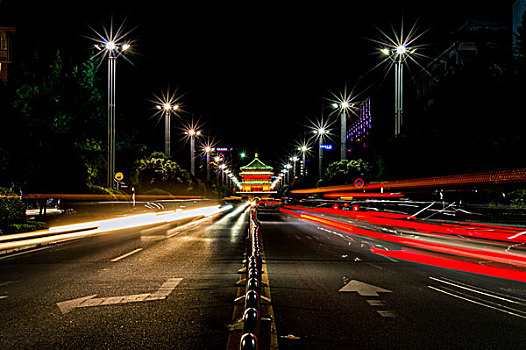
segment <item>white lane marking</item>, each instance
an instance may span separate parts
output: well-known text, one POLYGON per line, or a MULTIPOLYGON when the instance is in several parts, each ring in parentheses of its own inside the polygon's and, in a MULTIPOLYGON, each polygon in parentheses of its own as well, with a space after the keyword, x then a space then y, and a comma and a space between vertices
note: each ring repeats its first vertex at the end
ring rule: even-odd
POLYGON ((366 300, 369 305, 374 306, 381 306, 385 305, 384 301, 380 300, 366 300))
POLYGON ((382 270, 383 268, 374 264, 367 262, 367 264, 377 269, 382 270))
POLYGON ((49 245, 51 246, 46 246, 38 248, 32 249, 27 250, 11 254, 6 255, 4 256, 0 256, 0 260, 8 259, 17 256, 24 255, 30 253, 32 253, 38 251, 52 248, 53 246, 49 245))
MULTIPOLYGON (((459 299, 463 300, 482 306, 496 310, 502 312, 518 317, 525 319, 526 319, 526 316, 516 313, 522 311, 509 308, 515 312, 505 310, 501 308, 468 298, 461 295, 458 295, 454 293, 446 291, 436 287, 430 286, 428 286, 428 288, 459 299)), ((502 306, 502 305, 497 304, 497 305, 502 306)))
POLYGON ((11 284, 16 282, 18 281, 8 281, 0 283, 0 287, 3 287, 11 284))
POLYGON ((431 204, 421 210, 411 216, 417 217, 416 216, 418 215, 431 207, 436 203, 434 202, 431 203, 431 204))
POLYGON ((112 262, 116 262, 125 258, 131 255, 141 251, 144 249, 142 248, 138 248, 132 251, 115 258, 110 261, 112 262))
POLYGON ((501 296, 490 293, 488 291, 481 289, 477 289, 476 287, 461 283, 460 282, 454 283, 450 281, 443 280, 436 278, 432 277, 428 277, 431 279, 442 283, 451 285, 459 288, 462 289, 470 291, 483 295, 497 299, 499 299, 507 302, 516 304, 525 305, 525 303, 523 302, 518 301, 509 299, 501 296))
POLYGON ((526 231, 523 231, 515 235, 508 237, 508 239, 514 239, 524 234, 526 234, 526 231))
POLYGON ((381 315, 383 317, 395 318, 397 315, 394 311, 386 310, 377 310, 377 313, 381 315))
POLYGON ((165 299, 182 280, 184 278, 170 278, 156 291, 153 293, 144 293, 140 294, 110 297, 100 298, 95 298, 97 294, 57 303, 57 305, 62 313, 65 314, 77 308, 100 306, 112 305, 146 301, 161 300, 165 299))
POLYGON ((9 297, 7 296, 0 296, 0 299, 6 299, 9 297))
POLYGON ((388 260, 392 262, 396 263, 399 261, 395 259, 388 256, 382 255, 378 255, 380 256, 387 259, 388 260))
POLYGON ((339 290, 339 292, 356 292, 362 296, 379 296, 378 292, 387 292, 389 293, 393 291, 379 287, 355 280, 351 280, 351 281, 344 286, 344 287, 339 290))

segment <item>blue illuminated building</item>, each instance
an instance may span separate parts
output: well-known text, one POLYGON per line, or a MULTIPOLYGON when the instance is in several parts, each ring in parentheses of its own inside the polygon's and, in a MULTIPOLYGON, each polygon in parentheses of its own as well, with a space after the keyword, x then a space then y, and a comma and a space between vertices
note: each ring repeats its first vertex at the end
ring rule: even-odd
POLYGON ((350 127, 347 131, 346 136, 347 141, 349 145, 348 151, 352 151, 353 147, 359 146, 365 148, 367 147, 368 143, 368 138, 371 132, 372 122, 371 105, 371 101, 368 97, 360 106, 357 114, 358 118, 350 127))

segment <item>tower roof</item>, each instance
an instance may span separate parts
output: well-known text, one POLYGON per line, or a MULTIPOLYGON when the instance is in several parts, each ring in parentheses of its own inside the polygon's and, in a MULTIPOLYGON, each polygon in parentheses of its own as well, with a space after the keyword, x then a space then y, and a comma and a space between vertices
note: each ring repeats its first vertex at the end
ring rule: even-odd
POLYGON ((258 155, 256 152, 255 158, 248 164, 240 168, 242 171, 249 170, 267 170, 269 171, 273 169, 271 166, 268 166, 261 161, 258 157, 258 155))

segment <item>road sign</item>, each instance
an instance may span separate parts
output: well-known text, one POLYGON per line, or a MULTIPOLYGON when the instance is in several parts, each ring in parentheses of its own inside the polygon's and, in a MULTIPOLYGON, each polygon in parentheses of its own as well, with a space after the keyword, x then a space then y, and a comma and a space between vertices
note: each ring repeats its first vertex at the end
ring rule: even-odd
POLYGON ((117 172, 119 173, 116 173, 114 177, 116 179, 114 180, 121 181, 122 181, 124 177, 122 172, 117 172))
POLYGON ((364 184, 364 180, 360 178, 357 178, 354 182, 354 186, 358 188, 363 188, 365 183, 364 184))

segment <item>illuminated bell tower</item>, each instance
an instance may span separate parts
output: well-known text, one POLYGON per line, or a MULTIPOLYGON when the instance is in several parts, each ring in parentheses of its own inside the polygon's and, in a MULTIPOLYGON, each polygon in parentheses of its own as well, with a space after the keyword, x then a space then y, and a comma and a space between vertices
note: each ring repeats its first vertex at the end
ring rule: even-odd
POLYGON ((273 171, 272 173, 273 168, 264 164, 258 157, 257 152, 254 159, 247 165, 240 168, 241 172, 239 175, 241 176, 242 180, 240 184, 242 188, 240 192, 236 193, 253 194, 264 194, 277 193, 271 190, 273 171))

